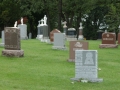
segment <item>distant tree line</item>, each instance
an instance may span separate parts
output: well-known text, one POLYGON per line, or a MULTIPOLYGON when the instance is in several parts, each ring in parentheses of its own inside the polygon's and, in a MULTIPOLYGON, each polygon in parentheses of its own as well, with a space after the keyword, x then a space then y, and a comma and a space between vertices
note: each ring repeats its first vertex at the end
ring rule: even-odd
POLYGON ((78 34, 80 23, 81 21, 83 24, 83 35, 88 39, 97 39, 97 32, 99 29, 103 30, 103 31, 107 29, 109 32, 113 32, 118 33, 118 27, 120 24, 120 0, 0 0, 0 30, 1 32, 4 28, 5 27, 14 25, 15 21, 19 20, 22 17, 27 17, 28 21, 27 22, 28 29, 28 33, 31 32, 34 39, 36 37, 37 33, 37 29, 38 21, 40 20, 46 15, 48 19, 47 18, 47 23, 49 27, 49 32, 54 29, 56 28, 60 30, 62 32, 63 30, 61 22, 66 21, 67 23, 67 27, 70 28, 75 28, 78 34))

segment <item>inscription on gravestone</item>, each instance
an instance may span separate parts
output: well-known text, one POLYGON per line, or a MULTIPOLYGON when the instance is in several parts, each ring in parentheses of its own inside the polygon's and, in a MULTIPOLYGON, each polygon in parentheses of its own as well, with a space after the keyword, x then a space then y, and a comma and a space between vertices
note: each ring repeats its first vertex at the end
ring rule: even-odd
POLYGON ((20 29, 18 28, 10 27, 6 27, 5 30, 5 49, 12 50, 20 50, 21 49, 20 44, 20 29))

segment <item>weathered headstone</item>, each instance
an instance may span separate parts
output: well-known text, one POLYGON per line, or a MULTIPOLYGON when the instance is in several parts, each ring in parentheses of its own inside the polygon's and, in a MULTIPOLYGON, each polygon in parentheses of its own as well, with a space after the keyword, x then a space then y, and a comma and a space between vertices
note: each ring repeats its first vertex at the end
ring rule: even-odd
POLYGON ((17 28, 13 27, 7 27, 3 30, 6 30, 4 31, 5 35, 5 47, 4 45, 5 50, 2 51, 2 55, 6 56, 10 56, 23 57, 24 56, 24 52, 25 51, 21 50, 21 46, 20 43, 21 45, 20 40, 20 29, 16 27, 17 28))
POLYGON ((67 61, 74 62, 75 60, 75 50, 88 50, 89 46, 88 47, 88 42, 82 41, 70 41, 69 44, 69 60, 67 61))
POLYGON ((88 81, 91 82, 101 82, 104 80, 102 79, 98 79, 98 59, 97 61, 98 57, 97 50, 76 50, 75 53, 75 78, 72 78, 72 80, 83 81, 81 80, 86 80, 88 83, 88 81))
POLYGON ((51 31, 50 34, 50 41, 53 42, 54 40, 54 33, 61 33, 60 30, 56 29, 55 29, 51 31))
POLYGON ((51 48, 56 49, 66 50, 65 39, 65 34, 61 33, 54 33, 54 38, 53 47, 51 48))
POLYGON ((103 33, 102 36, 102 44, 99 45, 100 48, 117 48, 118 46, 118 44, 116 44, 116 34, 115 33, 105 32, 107 33, 103 33))
POLYGON ((4 47, 4 41, 5 43, 4 36, 4 29, 1 34, 2 38, 2 43, 1 41, 0 46, 4 47))

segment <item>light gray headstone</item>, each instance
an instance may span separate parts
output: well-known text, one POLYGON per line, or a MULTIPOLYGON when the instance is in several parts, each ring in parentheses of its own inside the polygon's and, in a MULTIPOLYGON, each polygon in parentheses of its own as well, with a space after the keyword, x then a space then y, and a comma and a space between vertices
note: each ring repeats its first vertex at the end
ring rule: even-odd
POLYGON ((61 33, 54 33, 54 39, 53 46, 54 44, 53 49, 66 49, 65 44, 65 34, 61 33))
POLYGON ((27 25, 25 24, 19 24, 18 26, 20 29, 20 38, 23 39, 28 39, 27 34, 27 25))
POLYGON ((75 53, 75 78, 74 79, 82 80, 80 79, 85 80, 87 80, 91 82, 100 82, 104 80, 102 79, 98 79, 98 55, 97 50, 76 50, 75 53))

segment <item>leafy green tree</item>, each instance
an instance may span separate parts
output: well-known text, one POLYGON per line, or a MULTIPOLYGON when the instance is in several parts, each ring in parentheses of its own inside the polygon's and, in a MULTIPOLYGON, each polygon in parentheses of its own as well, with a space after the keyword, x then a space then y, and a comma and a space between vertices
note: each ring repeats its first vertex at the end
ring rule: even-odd
POLYGON ((0 19, 1 23, 0 21, 0 26, 2 29, 7 26, 13 26, 15 21, 19 18, 20 14, 20 7, 19 9, 20 5, 19 1, 15 0, 0 0, 0 19))

